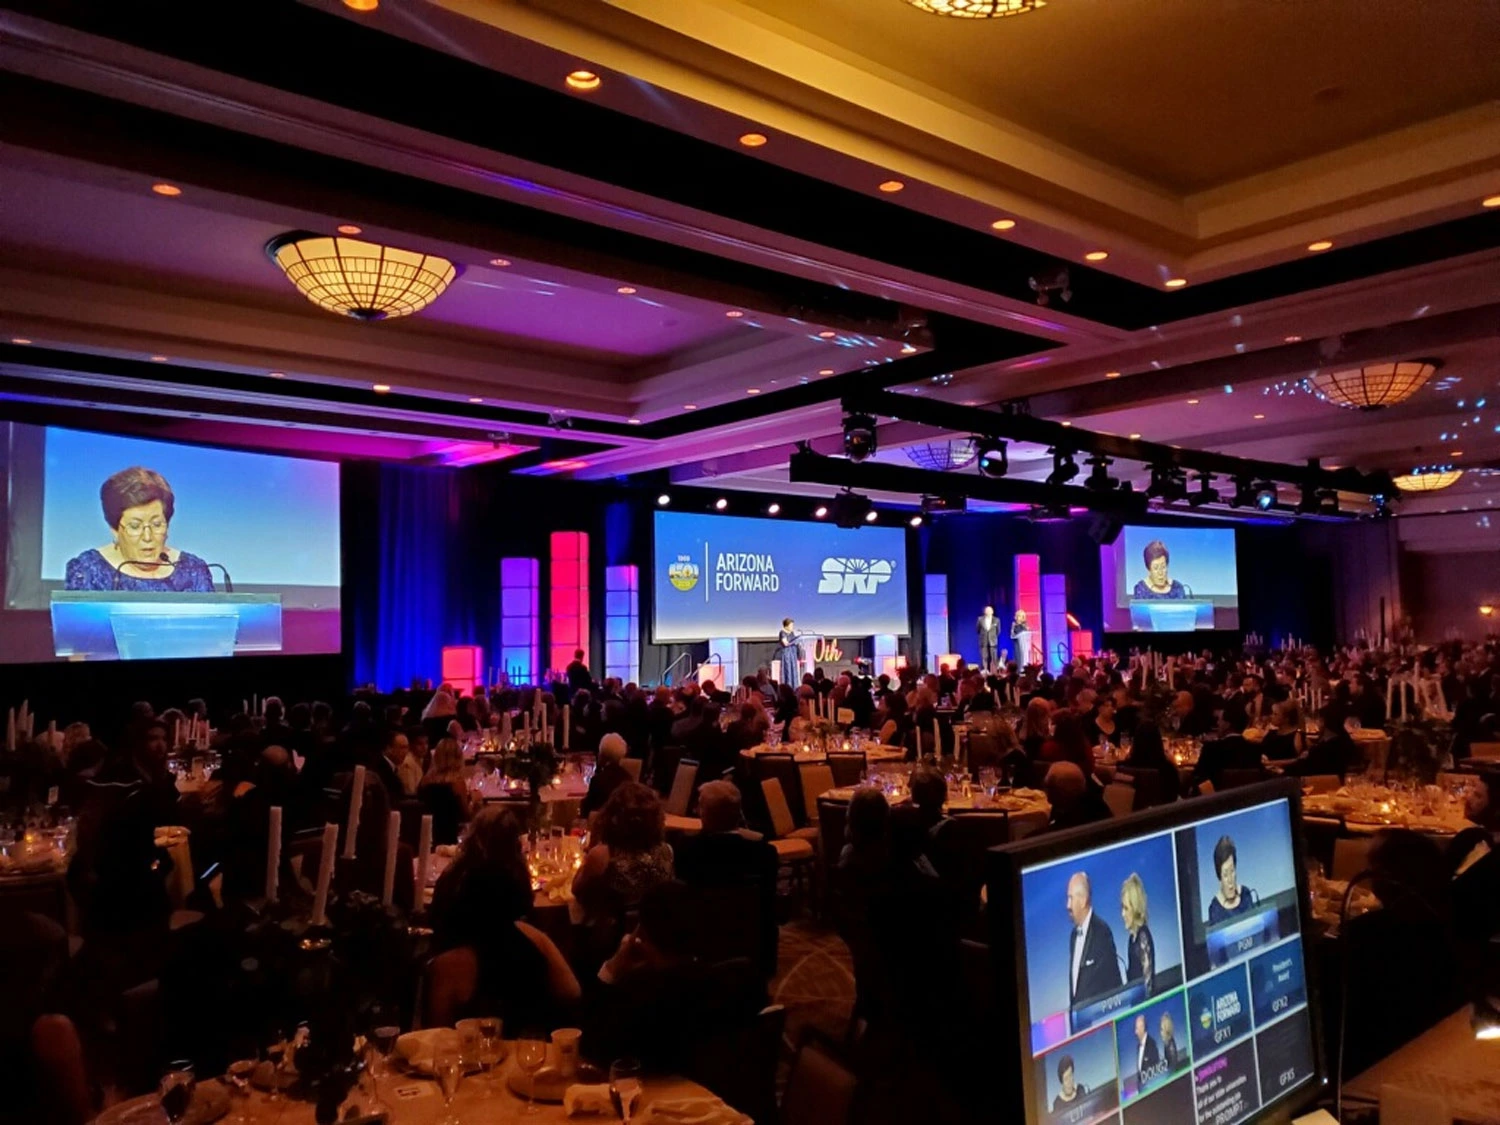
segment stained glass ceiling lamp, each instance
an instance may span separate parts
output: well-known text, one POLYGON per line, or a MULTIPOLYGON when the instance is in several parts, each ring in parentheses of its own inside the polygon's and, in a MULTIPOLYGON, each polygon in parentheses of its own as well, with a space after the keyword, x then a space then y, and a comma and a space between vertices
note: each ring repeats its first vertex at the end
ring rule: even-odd
POLYGON ((1433 469, 1420 469, 1408 474, 1395 477, 1393 482, 1400 491, 1414 493, 1439 491, 1448 488, 1459 480, 1463 474, 1463 470, 1448 467, 1433 469))
POLYGON ((942 442, 927 443, 906 447, 904 451, 907 457, 914 465, 927 470, 945 472, 960 469, 973 462, 977 454, 975 443, 967 438, 942 442))
POLYGON ((970 19, 983 19, 1002 18, 1021 14, 1046 6, 1047 0, 905 0, 912 6, 922 11, 945 16, 970 19))
POLYGON ((1313 391, 1321 397, 1342 407, 1364 410, 1375 410, 1405 402, 1430 379, 1437 369, 1437 364, 1429 360, 1410 360, 1391 363, 1370 364, 1363 367, 1338 371, 1318 371, 1309 377, 1308 382, 1313 391))
POLYGON ((381 245, 351 237, 334 237, 294 231, 267 243, 266 252, 288 278, 313 304, 334 313, 365 321, 401 317, 421 311, 440 296, 459 272, 453 263, 441 257, 381 245))

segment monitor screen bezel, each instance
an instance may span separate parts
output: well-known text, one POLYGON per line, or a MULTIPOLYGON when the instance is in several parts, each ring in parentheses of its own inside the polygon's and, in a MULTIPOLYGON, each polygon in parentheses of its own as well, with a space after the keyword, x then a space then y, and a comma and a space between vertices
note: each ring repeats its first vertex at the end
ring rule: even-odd
POLYGON ((1329 1083, 1324 1047, 1315 951, 1308 946, 1314 936, 1306 869, 1300 781, 1284 778, 1191 799, 1078 828, 1042 834, 990 849, 986 873, 990 937, 996 993, 994 1011, 1014 1011, 1015 1019, 998 1027, 1000 1056, 1017 1060, 1021 1076, 1012 1088, 1019 1092, 1020 1103, 1010 1107, 1026 1125, 1044 1125, 1035 1114, 1035 1083, 1030 1044, 1030 1002, 1026 963, 1021 881, 1022 870, 1138 838, 1173 830, 1239 810, 1285 798, 1289 806, 1300 932, 1304 943, 1304 971, 1314 1059, 1314 1078, 1271 1107, 1244 1120, 1252 1125, 1285 1125, 1325 1093, 1329 1083))

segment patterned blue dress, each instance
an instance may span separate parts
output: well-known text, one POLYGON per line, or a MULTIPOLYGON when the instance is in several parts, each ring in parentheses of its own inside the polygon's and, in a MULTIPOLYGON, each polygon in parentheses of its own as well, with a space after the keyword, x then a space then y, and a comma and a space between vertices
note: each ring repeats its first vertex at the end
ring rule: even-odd
POLYGON ((133 576, 126 571, 117 571, 97 549, 91 549, 68 561, 64 586, 68 590, 103 590, 170 592, 195 592, 212 593, 215 589, 210 571, 205 561, 185 551, 180 552, 175 568, 169 576, 159 579, 133 576))

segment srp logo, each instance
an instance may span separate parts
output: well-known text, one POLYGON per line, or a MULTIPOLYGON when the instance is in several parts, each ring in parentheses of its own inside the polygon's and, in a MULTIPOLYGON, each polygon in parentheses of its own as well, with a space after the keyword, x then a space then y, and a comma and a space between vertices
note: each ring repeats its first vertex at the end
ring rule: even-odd
POLYGON ((879 586, 889 580, 893 575, 895 563, 889 560, 872 560, 857 558, 838 558, 831 557, 823 559, 822 574, 817 591, 821 595, 853 594, 866 595, 876 595, 879 586))
POLYGON ((667 573, 670 584, 679 591, 686 592, 693 590, 698 583, 700 576, 700 568, 686 555, 679 555, 676 561, 669 565, 667 573))

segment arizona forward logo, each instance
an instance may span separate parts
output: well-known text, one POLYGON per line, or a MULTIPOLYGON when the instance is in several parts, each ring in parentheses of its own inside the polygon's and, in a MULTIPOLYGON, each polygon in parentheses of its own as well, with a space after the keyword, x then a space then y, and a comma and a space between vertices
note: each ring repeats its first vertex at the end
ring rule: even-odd
POLYGON ((887 560, 871 560, 859 558, 838 558, 830 557, 824 559, 822 565, 822 575, 817 592, 821 594, 851 594, 874 595, 880 585, 889 580, 893 576, 894 562, 887 560))

